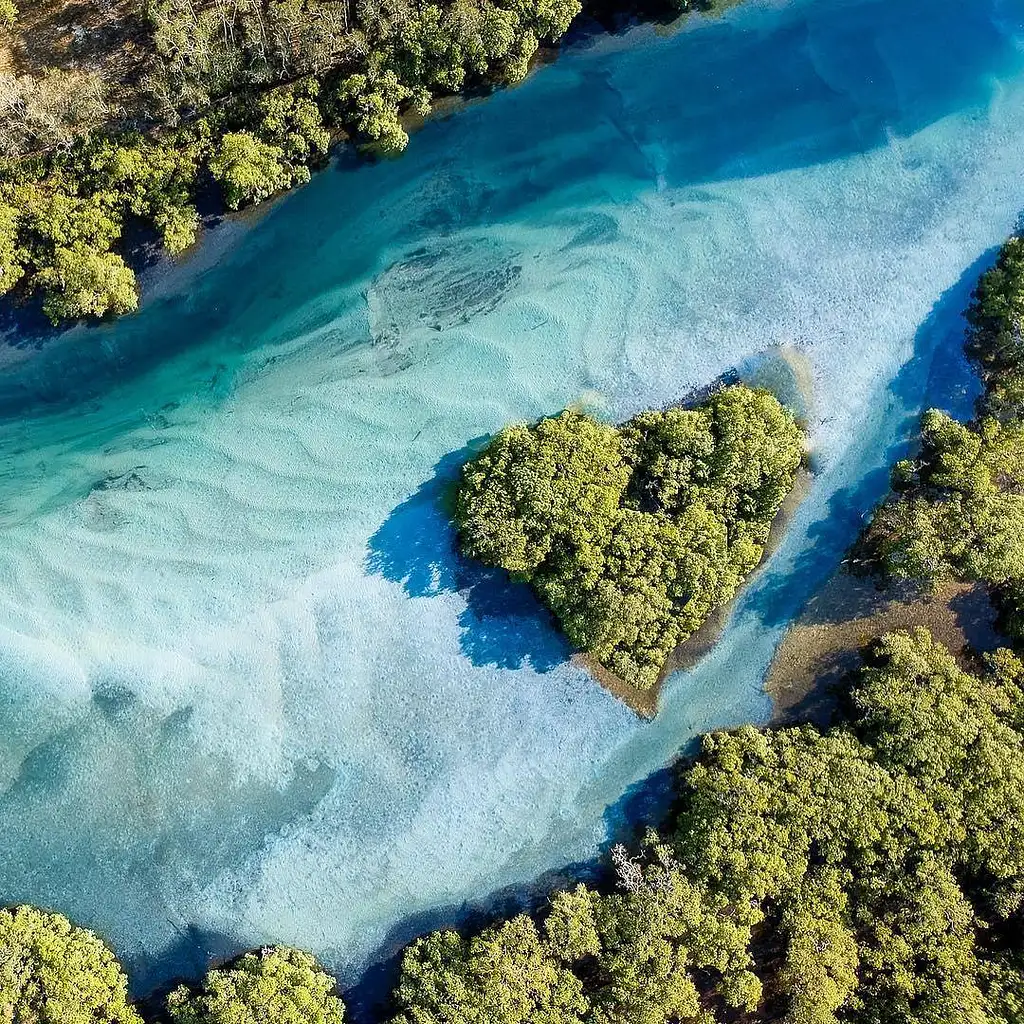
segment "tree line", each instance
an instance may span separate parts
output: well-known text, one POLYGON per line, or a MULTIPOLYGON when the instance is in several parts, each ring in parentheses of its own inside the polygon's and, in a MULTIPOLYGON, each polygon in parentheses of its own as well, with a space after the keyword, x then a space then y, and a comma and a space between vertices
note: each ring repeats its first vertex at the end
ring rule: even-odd
POLYGON ((1024 641, 1024 238, 1012 237, 1003 246, 994 265, 981 276, 965 315, 967 323, 966 352, 984 383, 974 419, 964 424, 933 408, 922 417, 919 452, 893 467, 891 495, 875 513, 854 555, 862 568, 889 578, 909 579, 930 588, 950 579, 988 584, 1002 615, 1002 626, 1016 642, 1024 641))
MULTIPOLYGON (((603 883, 554 892, 540 913, 515 915, 468 933, 443 928, 407 946, 386 1019, 392 1024, 1020 1024, 1024 1017, 1024 662, 1010 646, 983 657, 952 654, 923 630, 891 633, 866 646, 830 727, 743 728, 704 736, 699 754, 678 769, 675 806, 666 823, 631 847, 614 846, 603 883)), ((979 283, 968 314, 968 347, 986 383, 976 419, 967 425, 926 413, 920 455, 894 468, 894 494, 881 506, 861 543, 874 570, 930 583, 946 573, 989 581, 999 593, 1015 583, 1013 540, 992 542, 1004 525, 974 508, 1016 494, 1017 455, 1004 439, 1020 417, 1024 289, 1024 246, 1014 238, 979 283), (964 516, 958 532, 948 527, 950 515, 964 516)), ((115 956, 97 937, 52 913, 21 907, 0 912, 0 1019, 15 1024, 142 1024, 115 956)), ((150 1018, 158 1024, 342 1024, 344 1008, 328 974, 305 952, 270 946, 213 969, 196 986, 179 986, 150 1018)), ((578 431, 591 438, 576 464, 613 467, 623 439, 579 416, 548 421, 554 433, 578 431)), ((508 524, 491 539, 527 562, 546 542, 527 520, 508 524)), ((517 427, 498 449, 523 450, 530 495, 547 440, 517 427)), ((658 460, 657 493, 694 482, 658 460)), ((1011 601, 1007 615, 1011 645, 1022 644, 1011 601)), ((611 504, 597 492, 594 516, 611 504)))
MULTIPOLYGON (((312 169, 325 161, 331 140, 347 136, 366 151, 397 154, 409 141, 402 119, 410 111, 427 114, 437 96, 498 87, 522 81, 539 46, 559 41, 583 6, 579 0, 140 0, 136 0, 146 56, 142 81, 129 91, 118 90, 97 68, 77 65, 0 72, 0 295, 39 296, 52 322, 130 313, 138 304, 136 276, 125 258, 125 230, 139 227, 154 234, 172 256, 194 244, 201 223, 195 204, 211 182, 228 208, 236 210, 308 181, 312 169)), ((0 31, 17 37, 21 20, 12 0, 0 0, 0 31)), ((697 0, 656 0, 680 10, 697 0)))
MULTIPOLYGON (((517 915, 468 935, 446 929, 418 939, 405 949, 389 1024, 702 1024, 781 1021, 790 1024, 1020 1024, 1024 1004, 1024 664, 1009 650, 998 651, 970 673, 924 631, 890 634, 871 645, 845 699, 846 716, 832 728, 743 729, 706 735, 700 755, 679 774, 677 812, 659 834, 651 830, 636 848, 615 847, 607 885, 556 892, 540 915, 517 915)), ((0 1020, 57 1024, 141 1024, 142 1016, 127 1000, 127 979, 111 953, 95 936, 57 915, 22 907, 0 913, 0 1020)), ((157 1019, 172 1024, 341 1024, 344 1010, 331 979, 308 954, 272 946, 211 971, 198 986, 174 989, 157 1019)))
MULTIPOLYGON (((968 311, 968 350, 985 383, 977 414, 967 425, 930 411, 922 421, 921 452, 893 469, 893 490, 861 540, 861 562, 884 576, 918 579, 925 586, 949 576, 988 583, 1002 602, 1011 646, 969 661, 958 659, 923 630, 885 635, 864 649, 836 721, 827 729, 809 725, 757 729, 750 726, 705 736, 699 754, 679 768, 675 808, 667 823, 632 847, 615 846, 604 883, 553 893, 546 907, 466 933, 445 929, 415 940, 404 953, 390 1008, 390 1024, 1020 1024, 1024 1020, 1024 665, 1018 603, 1021 584, 1017 499, 1023 494, 1016 441, 1024 409, 1024 242, 1012 238, 980 281, 968 311)), ((129 999, 127 979, 112 951, 91 933, 57 914, 24 906, 0 911, 0 1020, 9 1024, 141 1024, 143 1016, 129 999)), ((309 954, 280 946, 250 952, 218 968, 195 986, 181 986, 151 1015, 153 1024, 342 1024, 344 1008, 331 978, 309 954)), ((565 430, 590 438, 573 465, 555 447, 538 459, 552 441, 517 427, 494 453, 499 464, 526 466, 524 495, 534 495, 538 467, 549 466, 545 494, 575 479, 572 465, 624 475, 615 468, 624 440, 581 416, 548 421, 556 436, 565 430), (530 457, 501 462, 517 449, 530 457)), ((491 539, 528 563, 546 539, 531 520, 511 521, 491 539)), ((694 481, 657 455, 646 477, 659 500, 694 481)), ((622 494, 595 490, 591 514, 598 517, 622 494)), ((573 516, 552 502, 556 530, 573 516)), ((639 436, 664 424, 639 417, 639 436)))

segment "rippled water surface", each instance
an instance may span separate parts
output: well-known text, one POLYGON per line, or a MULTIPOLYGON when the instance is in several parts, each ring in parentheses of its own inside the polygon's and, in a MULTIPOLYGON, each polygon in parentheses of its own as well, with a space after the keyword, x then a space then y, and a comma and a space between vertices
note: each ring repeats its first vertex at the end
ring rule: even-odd
POLYGON ((429 915, 596 853, 614 823, 618 799, 701 730, 770 715, 760 680, 783 628, 840 554, 885 482, 879 470, 927 398, 964 407, 957 316, 974 275, 1024 207, 1024 3, 999 0, 800 0, 780 7, 752 5, 666 38, 649 29, 573 51, 517 89, 426 127, 399 162, 323 174, 249 230, 219 229, 198 260, 158 281, 142 313, 113 327, 83 330, 10 369, 0 386, 0 834, 0 900, 52 904, 102 932, 137 969, 140 987, 203 965, 206 954, 277 938, 312 948, 349 980, 429 915), (782 547, 739 604, 721 645, 695 670, 672 679, 657 723, 643 726, 567 661, 567 650, 526 595, 456 562, 437 499, 464 447, 512 419, 536 417, 577 401, 614 419, 675 399, 734 366, 786 377, 777 348, 804 353, 814 385, 808 413, 818 476, 782 547))

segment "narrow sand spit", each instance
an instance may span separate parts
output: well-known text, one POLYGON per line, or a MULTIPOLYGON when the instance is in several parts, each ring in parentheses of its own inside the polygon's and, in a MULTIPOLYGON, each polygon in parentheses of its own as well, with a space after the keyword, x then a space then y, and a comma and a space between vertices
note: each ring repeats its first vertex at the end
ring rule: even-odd
POLYGON ((925 627, 967 665, 971 660, 966 648, 979 653, 995 649, 1002 642, 995 628, 995 613, 985 588, 979 584, 950 583, 931 594, 896 588, 880 589, 873 578, 853 576, 841 568, 824 586, 789 630, 778 649, 764 685, 775 704, 774 722, 781 723, 799 720, 827 721, 835 705, 837 684, 860 663, 860 650, 873 639, 892 630, 925 627))

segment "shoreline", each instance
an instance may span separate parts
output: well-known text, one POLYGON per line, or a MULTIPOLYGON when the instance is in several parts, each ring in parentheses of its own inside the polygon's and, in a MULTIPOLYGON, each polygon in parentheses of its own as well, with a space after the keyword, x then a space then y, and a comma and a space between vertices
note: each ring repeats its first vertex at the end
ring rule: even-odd
MULTIPOLYGON (((137 228, 126 228, 115 251, 135 273, 138 305, 132 312, 96 317, 83 316, 51 324, 43 314, 39 294, 8 294, 0 297, 0 372, 19 365, 65 336, 83 329, 102 327, 134 316, 157 294, 164 279, 194 263, 208 265, 210 258, 204 255, 211 233, 223 228, 234 237, 259 224, 283 199, 303 189, 308 182, 278 190, 261 200, 238 209, 229 209, 219 186, 209 182, 200 186, 194 200, 199 216, 195 241, 181 252, 171 256, 148 227, 132 240, 126 237, 137 228)), ((397 115, 402 129, 411 137, 434 122, 445 121, 498 95, 524 86, 543 68, 556 63, 566 54, 620 41, 642 33, 637 42, 670 37, 687 27, 714 19, 743 0, 733 0, 720 10, 678 9, 668 0, 628 0, 621 7, 597 0, 582 7, 559 39, 541 43, 529 61, 525 77, 515 82, 479 81, 457 92, 433 95, 429 112, 420 114, 410 107, 397 115)), ((371 143, 354 141, 350 129, 339 124, 328 127, 331 139, 324 156, 307 167, 314 178, 329 170, 359 169, 403 157, 405 150, 393 154, 379 152, 371 143)), ((104 132, 105 137, 116 138, 117 132, 104 132)), ((158 128, 144 130, 147 137, 158 128)))
MULTIPOLYGON (((170 295, 188 292, 189 285, 209 272, 227 253, 248 244, 250 231, 258 229, 283 203, 306 188, 302 185, 278 192, 257 204, 233 212, 218 199, 211 207, 209 194, 200 204, 201 225, 195 243, 173 257, 147 235, 124 252, 125 260, 136 273, 140 294, 139 308, 129 314, 97 320, 75 320, 52 326, 42 313, 38 297, 21 300, 0 296, 0 378, 6 386, 0 390, 0 420, 18 417, 37 409, 47 414, 79 401, 66 390, 57 398, 40 401, 32 396, 33 377, 52 360, 66 360, 83 346, 98 372, 85 378, 81 366, 76 364, 77 388, 84 384, 89 397, 94 397, 93 381, 104 390, 113 371, 119 384, 165 361, 165 355, 147 353, 138 365, 110 349, 107 333, 123 321, 128 323, 170 295)), ((436 97, 430 112, 425 117, 408 110, 402 114, 402 125, 412 136, 433 123, 442 123, 500 94, 526 86, 541 70, 560 61, 562 57, 602 47, 621 49, 639 46, 718 20, 718 12, 677 11, 666 5, 651 6, 634 2, 617 11, 592 6, 581 11, 559 43, 539 47, 522 82, 436 97)), ((348 173, 405 156, 386 157, 363 151, 342 131, 337 133, 323 162, 312 168, 314 178, 329 172, 348 173)))
MULTIPOLYGON (((627 706, 643 721, 652 721, 658 714, 661 694, 669 677, 676 672, 693 669, 720 641, 737 602, 777 549, 794 516, 809 492, 815 476, 811 454, 809 449, 805 454, 805 464, 799 467, 791 487, 772 522, 760 561, 733 597, 726 603, 714 609, 699 627, 670 653, 655 683, 647 690, 630 685, 586 653, 576 652, 570 660, 591 674, 598 684, 627 706)), ((736 381, 771 392, 792 411, 806 431, 814 405, 814 371, 809 358, 797 345, 782 344, 756 354, 740 366, 707 385, 693 390, 677 402, 669 404, 666 408, 686 408, 705 400, 721 386, 736 381)))
POLYGON ((714 609, 701 625, 672 651, 662 668, 656 681, 649 689, 641 689, 626 682, 587 654, 576 651, 570 661, 588 671, 600 686, 628 707, 643 721, 652 721, 658 714, 661 694, 669 677, 677 672, 694 668, 720 641, 738 600, 765 566, 778 547, 793 518, 809 491, 814 479, 813 471, 802 465, 798 470, 791 488, 772 522, 761 560, 729 602, 714 609))
POLYGON ((841 698, 839 686, 862 663, 861 652, 865 645, 887 632, 924 627, 954 654, 964 669, 972 668, 978 656, 1006 644, 996 625, 996 613, 983 584, 950 582, 930 594, 911 587, 880 586, 873 576, 854 576, 841 565, 820 587, 799 617, 791 623, 778 647, 765 677, 764 690, 773 702, 772 727, 803 722, 826 725, 832 720, 841 698))

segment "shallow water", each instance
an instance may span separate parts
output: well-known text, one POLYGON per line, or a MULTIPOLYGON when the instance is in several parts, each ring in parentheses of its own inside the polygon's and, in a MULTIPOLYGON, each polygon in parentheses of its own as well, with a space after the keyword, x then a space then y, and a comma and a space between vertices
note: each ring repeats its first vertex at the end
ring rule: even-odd
POLYGON ((348 981, 428 919, 597 852, 622 813, 618 798, 702 730, 770 716, 760 681, 784 627, 841 553, 884 484, 884 466, 926 399, 964 410, 970 403, 956 319, 975 275, 1024 207, 1024 4, 989 0, 801 0, 778 8, 753 4, 665 39, 648 28, 570 53, 519 88, 426 127, 399 162, 321 175, 250 230, 215 234, 218 255, 166 275, 136 318, 79 332, 8 371, 0 391, 0 699, 5 724, 0 737, 0 899, 53 905, 105 934, 133 967, 139 988, 201 969, 207 956, 277 938, 316 950, 348 981), (804 352, 815 382, 808 415, 818 475, 782 546, 740 602, 720 646, 697 668, 670 680, 658 722, 644 726, 567 661, 567 650, 527 595, 457 562, 437 499, 465 447, 513 419, 536 417, 577 401, 614 419, 675 399, 729 369, 775 373, 774 346, 804 352))

